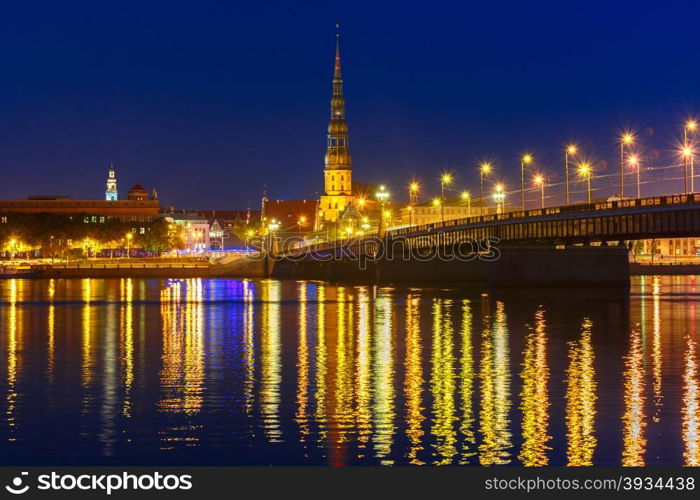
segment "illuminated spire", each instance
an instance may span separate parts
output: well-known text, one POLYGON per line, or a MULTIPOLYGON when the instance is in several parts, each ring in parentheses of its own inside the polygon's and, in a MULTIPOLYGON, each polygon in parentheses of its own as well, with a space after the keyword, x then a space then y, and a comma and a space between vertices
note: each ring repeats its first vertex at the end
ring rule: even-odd
MULTIPOLYGON (((336 51, 334 63, 334 71, 332 83, 331 112, 330 122, 328 126, 327 149, 325 160, 325 170, 351 170, 351 157, 349 152, 348 127, 345 118, 345 100, 343 94, 343 82, 341 72, 341 66, 339 42, 339 32, 336 36, 336 51)), ((333 181, 326 183, 326 193, 333 192, 338 192, 350 194, 351 187, 349 181, 350 173, 341 175, 344 182, 340 183, 333 181)))
MULTIPOLYGON (((334 82, 338 81, 342 84, 341 61, 340 57, 339 38, 340 36, 339 31, 336 34, 336 53, 335 57, 334 76, 334 82)), ((340 25, 336 25, 337 29, 340 25)))

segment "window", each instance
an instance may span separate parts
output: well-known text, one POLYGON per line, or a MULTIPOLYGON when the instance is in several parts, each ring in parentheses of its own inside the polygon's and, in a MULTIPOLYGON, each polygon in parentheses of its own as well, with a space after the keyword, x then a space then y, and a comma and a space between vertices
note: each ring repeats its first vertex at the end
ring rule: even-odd
POLYGON ((145 234, 145 227, 140 227, 140 234, 145 234))
POLYGON ((7 224, 8 220, 9 219, 5 216, 4 216, 0 218, 0 223, 7 224))

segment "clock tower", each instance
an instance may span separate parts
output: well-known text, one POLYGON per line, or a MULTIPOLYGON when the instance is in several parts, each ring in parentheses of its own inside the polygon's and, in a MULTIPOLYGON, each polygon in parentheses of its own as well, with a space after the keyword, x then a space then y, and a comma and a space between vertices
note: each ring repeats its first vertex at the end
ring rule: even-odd
POLYGON ((115 170, 112 164, 108 171, 108 176, 106 184, 106 201, 117 201, 118 199, 117 182, 115 170))

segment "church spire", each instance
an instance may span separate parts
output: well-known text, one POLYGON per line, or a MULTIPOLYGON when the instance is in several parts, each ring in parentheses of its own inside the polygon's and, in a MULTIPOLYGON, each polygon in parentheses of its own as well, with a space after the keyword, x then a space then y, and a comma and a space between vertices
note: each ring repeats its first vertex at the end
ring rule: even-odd
MULTIPOLYGON (((343 94, 343 83, 341 71, 341 64, 339 42, 339 34, 336 35, 336 51, 332 84, 331 111, 330 121, 328 126, 327 147, 326 159, 325 163, 326 169, 334 169, 351 170, 351 159, 349 151, 348 132, 348 128, 345 118, 345 100, 343 94)), ((331 189, 331 191, 346 191, 346 185, 339 189, 331 189)))
POLYGON ((342 84, 341 63, 340 55, 339 40, 340 35, 339 32, 336 35, 336 53, 335 57, 334 76, 334 82, 339 80, 342 84))
POLYGON ((330 102, 331 114, 328 126, 327 143, 327 148, 325 156, 324 183, 324 193, 319 200, 317 220, 322 224, 326 222, 335 222, 353 201, 352 188, 352 162, 349 150, 348 127, 345 117, 345 100, 343 94, 343 82, 341 68, 339 33, 336 33, 336 46, 332 84, 332 94, 330 102))

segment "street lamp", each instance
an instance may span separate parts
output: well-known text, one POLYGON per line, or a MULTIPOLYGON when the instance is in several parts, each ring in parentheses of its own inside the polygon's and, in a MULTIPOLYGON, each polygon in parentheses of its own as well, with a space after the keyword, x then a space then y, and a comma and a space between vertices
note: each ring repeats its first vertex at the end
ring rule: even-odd
POLYGON ((379 237, 383 237, 384 233, 384 206, 389 197, 389 193, 386 191, 385 186, 381 185, 379 189, 375 195, 375 197, 379 200, 380 204, 380 212, 378 232, 379 237))
POLYGON ((274 233, 279 229, 280 225, 280 224, 276 219, 272 219, 268 225, 269 235, 269 251, 271 254, 274 250, 274 233))
POLYGON ((505 196, 504 188, 502 184, 497 184, 495 187, 495 191, 493 195, 494 200, 496 203, 497 209, 496 211, 498 214, 503 213, 505 196))
POLYGON ((480 202, 481 206, 480 215, 483 215, 485 212, 486 204, 485 206, 484 190, 484 175, 489 174, 492 168, 491 164, 487 162, 483 162, 480 166, 480 202))
POLYGON ((536 175, 534 178, 534 183, 538 186, 540 187, 541 201, 541 208, 544 209, 544 204, 545 198, 544 194, 545 182, 544 177, 541 175, 536 175))
POLYGON ((525 177, 524 175, 525 169, 525 165, 530 164, 533 160, 532 155, 525 153, 521 158, 521 210, 525 211, 525 195, 524 197, 525 189, 524 181, 525 177))
POLYGON ((628 157, 628 162, 631 166, 636 168, 637 193, 637 199, 641 198, 640 179, 640 164, 638 156, 633 154, 628 157))
POLYGON ((633 143, 634 141, 634 137, 631 133, 627 132, 621 136, 620 141, 620 199, 624 198, 624 167, 625 147, 633 143))
MULTIPOLYGON (((690 191, 694 193, 694 176, 693 167, 694 159, 692 153, 692 147, 689 146, 688 141, 688 133, 693 132, 697 129, 698 125, 696 121, 691 119, 687 121, 684 127, 684 148, 691 149, 690 155, 691 163, 690 187, 690 191)), ((684 162, 685 169, 685 173, 686 179, 687 177, 687 157, 685 157, 684 162)), ((687 193, 687 178, 686 180, 686 192, 687 193)))
POLYGON ((132 232, 128 232, 125 236, 127 244, 127 258, 131 257, 130 256, 130 248, 131 242, 133 238, 133 234, 132 232))
POLYGON ((444 222, 444 213, 445 195, 444 190, 447 185, 451 184, 452 180, 452 176, 448 173, 444 173, 441 177, 440 181, 441 187, 441 206, 440 204, 441 210, 441 221, 444 222))
POLYGON ((307 217, 303 215, 300 215, 297 221, 297 224, 298 226, 300 232, 305 225, 306 225, 307 221, 307 217))
POLYGON ((470 193, 464 190, 461 194, 461 198, 462 200, 467 202, 468 210, 468 217, 471 217, 471 200, 470 193))
POLYGON ((588 203, 591 203, 592 199, 591 192, 591 179, 592 171, 591 166, 588 162, 584 162, 579 165, 579 174, 587 179, 587 183, 588 203))
POLYGON ((414 217, 414 208, 417 203, 417 199, 419 187, 418 183, 414 181, 409 186, 409 206, 408 208, 410 213, 409 222, 409 226, 413 225, 414 217))
POLYGON ((569 156, 573 156, 573 155, 577 154, 578 149, 575 144, 571 144, 566 147, 565 153, 565 174, 566 196, 566 205, 570 205, 570 199, 569 176, 569 156))
POLYGON ((691 183, 690 192, 694 192, 694 153, 693 149, 686 144, 682 151, 683 156, 684 158, 684 162, 686 166, 686 176, 685 193, 688 194, 687 183, 687 162, 690 158, 690 175, 691 183))

